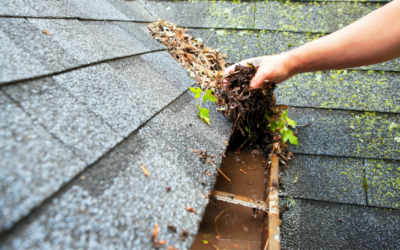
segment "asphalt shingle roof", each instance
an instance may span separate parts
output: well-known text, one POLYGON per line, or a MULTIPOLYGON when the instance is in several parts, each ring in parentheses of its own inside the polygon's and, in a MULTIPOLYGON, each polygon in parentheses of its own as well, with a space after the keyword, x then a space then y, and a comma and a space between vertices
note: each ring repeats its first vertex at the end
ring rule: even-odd
POLYGON ((101 1, 38 1, 34 4, 18 1, 0 3, 0 111, 1 120, 0 161, 1 168, 0 219, 1 249, 73 249, 77 248, 152 249, 151 235, 156 222, 160 224, 160 238, 181 249, 189 248, 194 238, 207 203, 204 195, 211 191, 215 183, 217 172, 212 165, 202 163, 189 148, 206 149, 219 156, 227 147, 223 140, 229 140, 231 124, 210 105, 212 125, 206 125, 198 118, 194 98, 187 91, 194 83, 182 66, 170 56, 165 47, 151 37, 146 29, 147 23, 156 20, 141 2, 117 0, 101 1), (187 241, 181 241, 179 233, 185 229, 189 230, 187 241), (173 223, 178 229, 178 234, 167 230, 167 223, 173 223), (140 167, 141 163, 149 170, 148 178, 140 167), (186 206, 192 206, 198 214, 187 212, 186 206), (204 170, 211 172, 212 176, 205 175, 204 170), (171 192, 166 191, 166 186, 171 186, 171 192))
MULTIPOLYGON (((229 2, 179 1, 175 2, 106 0, 92 1, 29 1, 17 0, 0 4, 0 134, 1 169, 0 224, 1 249, 72 249, 81 248, 150 249, 154 223, 160 223, 159 238, 181 249, 190 249, 207 202, 204 196, 214 187, 217 172, 211 165, 201 163, 189 148, 206 149, 218 156, 225 151, 232 124, 209 105, 212 124, 208 126, 199 120, 192 93, 187 91, 194 83, 183 68, 166 52, 166 48, 151 38, 146 29, 147 23, 155 20, 154 14, 185 27, 193 28, 190 32, 208 44, 229 54, 228 61, 234 62, 245 58, 286 51, 341 28, 382 5, 376 1, 357 3, 345 1, 330 1, 322 3, 272 1, 235 3, 229 2), (175 224, 179 232, 187 228, 190 234, 185 242, 165 227, 169 223, 175 224), (147 178, 140 168, 141 163, 145 165, 151 175, 147 178), (188 213, 185 206, 192 206, 198 213, 188 213), (165 186, 171 186, 171 192, 165 192, 165 186), (203 175, 206 169, 212 176, 203 175)), ((283 215, 282 247, 307 249, 330 248, 395 248, 399 245, 400 145, 395 139, 400 132, 388 126, 400 123, 399 79, 399 62, 397 58, 389 62, 342 71, 322 72, 300 75, 279 86, 277 92, 279 102, 291 105, 290 114, 300 124, 312 123, 308 126, 298 128, 300 147, 292 148, 297 159, 284 177, 288 187, 281 193, 281 201, 286 202, 286 197, 293 197, 297 204, 283 215), (342 223, 337 219, 343 215, 342 223)))
MULTIPOLYGON (((399 58, 388 62, 351 69, 309 73, 298 75, 279 85, 276 91, 278 103, 290 105, 289 116, 303 126, 296 128, 299 135, 299 147, 290 147, 296 158, 287 170, 287 174, 281 173, 286 189, 281 191, 281 201, 286 204, 287 198, 294 197, 296 205, 283 215, 282 234, 282 248, 295 249, 355 249, 398 248, 400 240, 400 231, 398 220, 400 213, 400 132, 395 125, 400 124, 399 67, 399 58), (337 219, 343 215, 343 223, 337 219)), ((255 1, 236 3, 207 2, 188 2, 150 1, 150 5, 154 8, 159 16, 189 29, 189 34, 202 39, 209 45, 229 55, 227 61, 234 62, 248 58, 287 51, 341 28, 385 4, 372 1, 360 2, 338 1, 313 2, 299 1, 255 1), (191 19, 192 16, 200 16, 201 23, 191 19), (197 10, 202 3, 207 10, 197 10)))

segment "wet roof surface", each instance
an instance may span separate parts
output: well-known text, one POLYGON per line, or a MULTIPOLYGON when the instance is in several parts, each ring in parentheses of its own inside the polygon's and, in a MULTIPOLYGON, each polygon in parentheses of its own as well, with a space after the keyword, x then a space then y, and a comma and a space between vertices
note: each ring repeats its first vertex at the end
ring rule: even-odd
MULTIPOLYGON (((204 195, 214 188, 217 172, 211 165, 201 163, 189 148, 205 149, 217 155, 225 151, 232 125, 210 106, 211 127, 199 121, 193 98, 188 88, 194 84, 185 71, 146 31, 147 23, 156 20, 152 14, 192 29, 188 31, 211 46, 229 54, 228 61, 234 62, 245 58, 286 51, 340 28, 384 4, 377 1, 359 3, 343 1, 330 1, 322 3, 269 1, 235 3, 229 2, 176 2, 107 0, 91 1, 36 1, 32 4, 17 0, 0 3, 0 62, 0 130, 3 138, 0 142, 1 164, 0 228, 2 249, 97 249, 104 248, 127 249, 152 249, 151 236, 155 223, 160 223, 159 238, 181 249, 190 249, 207 202, 204 195), (179 232, 188 228, 189 235, 185 242, 165 226, 174 223, 179 232), (141 163, 149 170, 149 178, 141 171, 141 163), (192 206, 198 214, 187 212, 186 206, 192 206), (170 193, 164 189, 171 185, 170 193), (206 169, 212 176, 203 174, 206 169)), ((395 125, 400 124, 399 63, 397 59, 389 62, 353 69, 299 75, 280 85, 277 91, 278 101, 292 106, 288 114, 300 124, 312 124, 298 128, 300 147, 292 148, 297 159, 284 177, 287 188, 281 194, 281 202, 287 202, 286 197, 293 197, 296 203, 283 217, 282 235, 283 247, 291 249, 311 249, 332 248, 357 249, 396 248, 400 243, 400 131, 395 125)))

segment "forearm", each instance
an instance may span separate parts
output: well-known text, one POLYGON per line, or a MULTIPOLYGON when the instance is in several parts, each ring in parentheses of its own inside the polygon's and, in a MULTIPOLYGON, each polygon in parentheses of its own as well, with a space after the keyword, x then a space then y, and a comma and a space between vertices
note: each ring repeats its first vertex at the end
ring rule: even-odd
POLYGON ((373 12, 341 30, 314 41, 308 43, 285 54, 290 58, 289 62, 292 74, 324 70, 349 68, 378 63, 400 57, 400 0, 396 0, 373 12))

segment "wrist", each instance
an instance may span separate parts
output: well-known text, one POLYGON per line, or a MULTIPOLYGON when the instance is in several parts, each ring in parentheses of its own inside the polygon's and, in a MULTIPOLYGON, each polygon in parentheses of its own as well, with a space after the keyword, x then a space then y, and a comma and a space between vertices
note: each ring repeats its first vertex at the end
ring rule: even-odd
POLYGON ((281 54, 283 57, 284 63, 290 75, 295 75, 301 73, 303 73, 301 65, 302 65, 300 62, 299 57, 296 52, 296 50, 292 50, 281 54))

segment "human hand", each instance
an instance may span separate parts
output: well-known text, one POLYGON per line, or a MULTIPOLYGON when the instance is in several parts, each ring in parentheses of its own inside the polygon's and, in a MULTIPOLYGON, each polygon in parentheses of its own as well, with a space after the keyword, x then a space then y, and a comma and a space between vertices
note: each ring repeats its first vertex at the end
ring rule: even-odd
POLYGON ((269 82, 275 82, 276 85, 292 77, 294 74, 291 69, 291 64, 290 57, 286 54, 278 54, 280 55, 269 56, 247 59, 231 66, 225 69, 224 76, 228 75, 231 72, 233 72, 236 65, 247 66, 247 63, 250 63, 257 59, 261 59, 261 60, 257 68, 256 74, 250 83, 250 88, 258 88, 263 85, 265 80, 269 82))

